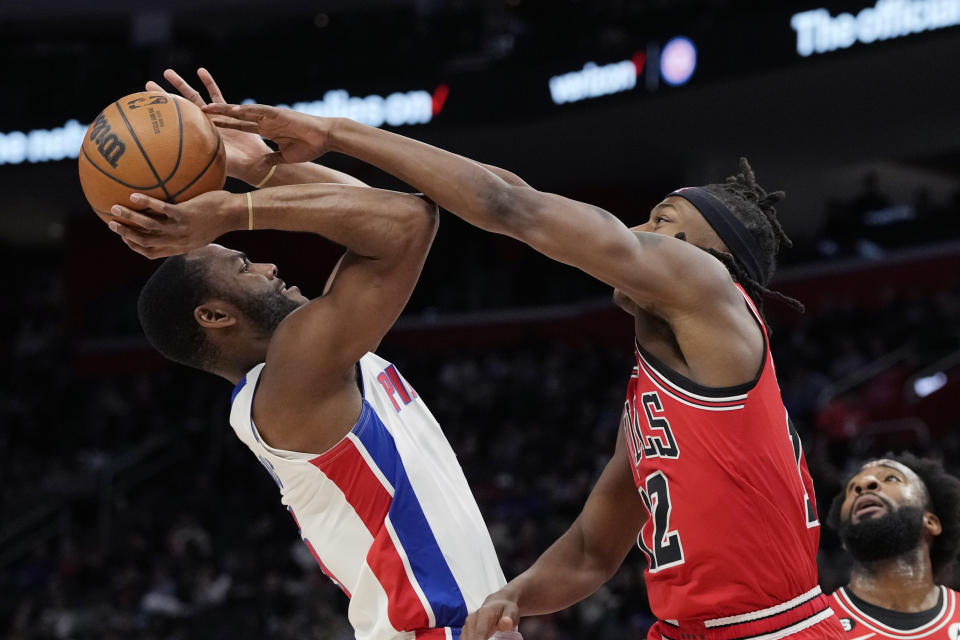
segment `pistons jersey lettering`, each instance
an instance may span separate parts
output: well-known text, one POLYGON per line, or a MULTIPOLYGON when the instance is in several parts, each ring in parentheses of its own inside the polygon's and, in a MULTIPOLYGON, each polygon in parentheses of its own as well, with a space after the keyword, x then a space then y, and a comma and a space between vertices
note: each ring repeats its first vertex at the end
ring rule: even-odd
POLYGON ((826 614, 817 585, 816 554, 820 531, 812 483, 798 436, 789 421, 782 402, 764 325, 750 298, 740 289, 746 304, 764 335, 764 361, 754 381, 730 388, 707 388, 677 374, 636 344, 636 364, 630 380, 621 421, 621 430, 638 492, 648 517, 636 539, 647 560, 646 581, 651 608, 660 620, 738 619, 763 610, 788 611, 784 604, 802 602, 811 609, 810 616, 826 614))

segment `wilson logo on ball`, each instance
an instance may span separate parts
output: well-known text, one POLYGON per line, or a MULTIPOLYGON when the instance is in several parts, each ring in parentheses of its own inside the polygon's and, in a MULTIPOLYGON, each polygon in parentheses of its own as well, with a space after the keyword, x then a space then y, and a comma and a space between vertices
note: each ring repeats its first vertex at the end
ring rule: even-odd
POLYGON ((112 130, 110 125, 105 116, 101 113, 97 117, 90 130, 90 140, 96 143, 98 151, 103 158, 113 167, 117 168, 120 159, 126 151, 126 146, 112 130))

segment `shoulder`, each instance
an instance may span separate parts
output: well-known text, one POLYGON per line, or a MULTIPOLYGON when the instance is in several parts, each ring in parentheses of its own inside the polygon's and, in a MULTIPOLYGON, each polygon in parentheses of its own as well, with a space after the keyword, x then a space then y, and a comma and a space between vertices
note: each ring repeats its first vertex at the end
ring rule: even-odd
POLYGON ((264 364, 260 363, 250 369, 240 380, 234 387, 231 393, 231 421, 233 421, 234 414, 246 407, 248 412, 253 399, 255 389, 258 383, 264 364))

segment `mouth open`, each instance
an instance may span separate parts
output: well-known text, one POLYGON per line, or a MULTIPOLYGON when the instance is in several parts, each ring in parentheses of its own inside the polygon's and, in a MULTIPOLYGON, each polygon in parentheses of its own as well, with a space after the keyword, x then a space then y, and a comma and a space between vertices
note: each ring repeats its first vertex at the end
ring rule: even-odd
POLYGON ((885 502, 877 496, 869 494, 864 494, 858 498, 854 503, 851 512, 851 517, 860 520, 867 518, 872 518, 879 517, 888 512, 888 508, 885 502))

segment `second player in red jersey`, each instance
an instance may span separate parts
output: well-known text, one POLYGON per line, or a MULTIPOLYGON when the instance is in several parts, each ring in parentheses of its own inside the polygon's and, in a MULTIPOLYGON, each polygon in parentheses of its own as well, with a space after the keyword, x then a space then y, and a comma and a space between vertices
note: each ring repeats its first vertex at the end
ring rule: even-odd
POLYGON ((843 491, 834 499, 827 521, 839 534, 853 561, 849 582, 830 596, 831 604, 840 620, 848 640, 960 640, 960 610, 957 592, 937 582, 936 577, 948 571, 960 548, 960 480, 946 473, 940 463, 905 454, 866 462, 845 484, 843 491))
POLYGON ((812 483, 798 438, 782 403, 763 321, 746 292, 742 296, 764 335, 764 362, 754 382, 726 388, 706 388, 672 371, 639 344, 636 348, 637 365, 630 380, 621 425, 636 486, 649 515, 638 537, 638 545, 647 557, 646 582, 651 607, 661 621, 653 631, 673 640, 692 632, 698 637, 710 629, 723 629, 726 637, 746 637, 792 627, 795 633, 831 617, 830 607, 818 588, 816 557, 820 530, 812 483))

